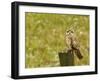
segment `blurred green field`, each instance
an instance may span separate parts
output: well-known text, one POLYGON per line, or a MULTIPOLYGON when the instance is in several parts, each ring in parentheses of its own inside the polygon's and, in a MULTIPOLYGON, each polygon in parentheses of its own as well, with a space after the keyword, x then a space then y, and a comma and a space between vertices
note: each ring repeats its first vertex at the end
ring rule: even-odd
POLYGON ((79 40, 80 44, 81 48, 80 46, 81 53, 82 53, 84 57, 81 61, 75 56, 75 65, 88 65, 89 63, 89 56, 90 58, 89 51, 89 17, 88 15, 84 15, 64 14, 56 14, 42 13, 38 13, 26 12, 25 15, 25 48, 26 52, 25 57, 25 68, 29 68, 44 67, 55 67, 60 66, 59 60, 58 53, 65 49, 66 47, 64 40, 65 40, 64 38, 66 30, 70 29, 71 26, 73 30, 74 30, 79 40))

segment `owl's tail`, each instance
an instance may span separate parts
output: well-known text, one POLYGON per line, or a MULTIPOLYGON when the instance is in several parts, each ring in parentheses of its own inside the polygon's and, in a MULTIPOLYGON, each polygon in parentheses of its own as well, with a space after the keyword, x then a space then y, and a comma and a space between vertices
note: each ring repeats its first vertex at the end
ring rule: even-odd
POLYGON ((83 56, 78 48, 77 50, 76 48, 75 53, 80 60, 84 57, 83 56))

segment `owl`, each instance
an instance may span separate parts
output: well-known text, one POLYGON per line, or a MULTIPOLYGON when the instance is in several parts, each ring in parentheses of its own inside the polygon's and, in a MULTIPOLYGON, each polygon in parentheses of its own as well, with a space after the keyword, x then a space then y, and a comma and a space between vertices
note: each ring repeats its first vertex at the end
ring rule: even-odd
POLYGON ((68 50, 72 50, 77 56, 79 59, 82 59, 83 57, 79 49, 80 47, 79 42, 76 36, 75 35, 74 31, 72 30, 68 30, 67 32, 66 30, 65 37, 65 42, 68 49, 68 50))

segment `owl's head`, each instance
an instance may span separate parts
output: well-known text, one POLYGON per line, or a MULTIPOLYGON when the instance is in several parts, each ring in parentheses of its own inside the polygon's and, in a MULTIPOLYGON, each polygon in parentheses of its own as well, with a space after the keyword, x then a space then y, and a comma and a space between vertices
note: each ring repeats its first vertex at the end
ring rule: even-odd
POLYGON ((72 36, 74 33, 74 31, 72 30, 67 30, 66 32, 66 36, 72 36))

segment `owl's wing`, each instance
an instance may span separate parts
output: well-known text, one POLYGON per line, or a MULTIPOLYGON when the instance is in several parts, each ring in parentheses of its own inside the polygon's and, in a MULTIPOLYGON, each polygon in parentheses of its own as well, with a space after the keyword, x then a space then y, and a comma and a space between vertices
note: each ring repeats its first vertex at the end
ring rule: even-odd
POLYGON ((73 47, 78 49, 80 46, 78 38, 75 36, 73 38, 73 47))

